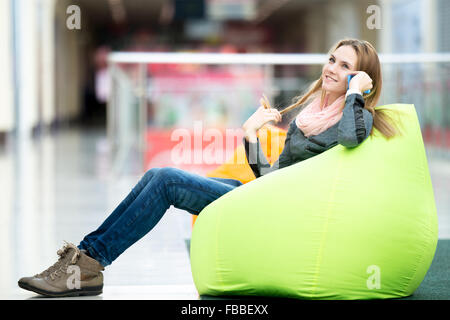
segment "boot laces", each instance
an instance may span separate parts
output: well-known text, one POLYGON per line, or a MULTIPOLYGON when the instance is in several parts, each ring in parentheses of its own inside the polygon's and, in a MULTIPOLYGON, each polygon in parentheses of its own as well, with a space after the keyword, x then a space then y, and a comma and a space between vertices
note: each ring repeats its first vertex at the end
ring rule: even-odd
POLYGON ((53 265, 38 275, 41 276, 49 276, 53 281, 57 277, 66 272, 68 266, 75 264, 78 260, 79 255, 80 257, 80 250, 74 245, 65 241, 65 245, 56 252, 59 257, 58 261, 53 265), (74 249, 73 251, 74 253, 70 260, 67 260, 66 257, 70 250, 70 249, 74 249))

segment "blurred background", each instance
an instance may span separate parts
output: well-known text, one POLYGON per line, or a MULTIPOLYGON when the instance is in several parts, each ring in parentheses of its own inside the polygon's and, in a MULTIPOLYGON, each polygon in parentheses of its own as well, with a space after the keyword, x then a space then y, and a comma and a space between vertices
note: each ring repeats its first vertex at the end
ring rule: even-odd
MULTIPOLYGON (((226 160, 233 148, 225 150, 214 162, 195 161, 195 154, 204 152, 208 143, 192 144, 192 161, 176 163, 171 152, 179 141, 172 136, 176 129, 184 129, 189 133, 210 128, 222 133, 223 142, 232 134, 235 148, 241 142, 239 134, 231 133, 226 129, 239 129, 258 106, 261 95, 266 94, 274 107, 282 109, 319 77, 330 47, 340 39, 350 37, 370 41, 379 52, 383 70, 383 90, 379 105, 394 103, 414 104, 419 118, 429 162, 438 213, 440 238, 450 238, 450 207, 447 198, 450 182, 450 1, 443 0, 178 0, 0 0, 0 185, 0 298, 28 298, 34 296, 16 287, 18 277, 39 273, 53 263, 63 239, 78 244, 84 235, 96 228, 127 194, 145 171, 152 167, 175 166, 204 175, 226 160), (293 61, 278 55, 265 57, 259 54, 294 54, 293 61), (247 61, 241 54, 255 54, 255 60, 247 61), (197 54, 203 54, 196 63, 186 63, 194 60, 197 54)), ((197 298, 191 277, 186 240, 190 239, 191 216, 172 207, 158 226, 146 237, 121 256, 105 274, 105 284, 109 286, 102 297, 189 298, 197 298), (128 268, 137 259, 141 262, 131 277, 128 268)), ((285 129, 295 113, 286 115, 279 127, 285 129)))

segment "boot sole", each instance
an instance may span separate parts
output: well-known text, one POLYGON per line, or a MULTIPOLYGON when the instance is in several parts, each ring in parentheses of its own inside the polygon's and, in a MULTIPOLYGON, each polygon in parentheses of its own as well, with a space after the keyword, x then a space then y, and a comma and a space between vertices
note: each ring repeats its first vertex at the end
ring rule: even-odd
POLYGON ((37 288, 22 282, 18 282, 19 287, 26 290, 31 291, 45 296, 52 297, 66 297, 89 296, 93 296, 97 295, 102 294, 103 285, 99 286, 91 287, 86 287, 81 289, 77 289, 60 292, 52 292, 37 288))

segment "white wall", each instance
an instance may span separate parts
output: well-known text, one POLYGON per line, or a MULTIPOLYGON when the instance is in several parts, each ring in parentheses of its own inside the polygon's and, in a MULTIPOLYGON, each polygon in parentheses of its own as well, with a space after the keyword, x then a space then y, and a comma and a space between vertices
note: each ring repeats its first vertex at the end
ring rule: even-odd
POLYGON ((0 108, 0 132, 7 132, 13 129, 14 123, 14 99, 13 88, 12 65, 12 58, 11 17, 11 9, 9 0, 2 0, 0 3, 0 79, 0 95, 1 99, 0 108))
POLYGON ((42 121, 42 123, 46 126, 50 125, 55 119, 55 51, 54 17, 55 13, 55 0, 41 0, 42 4, 42 13, 41 28, 42 32, 40 36, 41 46, 41 60, 40 62, 42 71, 40 75, 41 87, 42 121))
POLYGON ((17 93, 18 101, 16 101, 16 110, 18 114, 16 126, 18 136, 25 138, 30 137, 32 132, 32 128, 38 124, 38 109, 39 105, 38 92, 38 79, 37 75, 38 61, 37 40, 39 35, 37 25, 37 0, 13 0, 16 7, 15 20, 15 38, 17 51, 15 55, 18 68, 15 73, 17 80, 17 93))
POLYGON ((55 8, 57 0, 0 0, 0 94, 2 98, 0 106, 0 132, 11 132, 15 127, 20 136, 30 136, 33 128, 40 124, 49 126, 56 118, 55 107, 55 8), (13 57, 16 61, 17 70, 13 68, 13 57), (13 5, 15 5, 15 16, 13 16, 13 5), (17 88, 15 88, 14 79, 16 79, 17 88), (13 99, 17 96, 17 102, 13 99))

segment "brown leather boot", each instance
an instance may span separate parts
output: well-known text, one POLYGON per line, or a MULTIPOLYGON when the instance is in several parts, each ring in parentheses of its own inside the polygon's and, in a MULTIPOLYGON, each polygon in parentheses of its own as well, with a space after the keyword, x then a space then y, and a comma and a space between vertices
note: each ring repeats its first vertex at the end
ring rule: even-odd
POLYGON ((44 271, 32 277, 27 277, 21 278, 18 282, 19 287, 31 291, 47 296, 56 297, 78 296, 91 295, 98 295, 102 293, 103 285, 103 276, 102 272, 104 268, 99 262, 85 254, 84 251, 80 251, 75 245, 66 242, 65 246, 56 252, 60 256, 56 263, 44 271))

